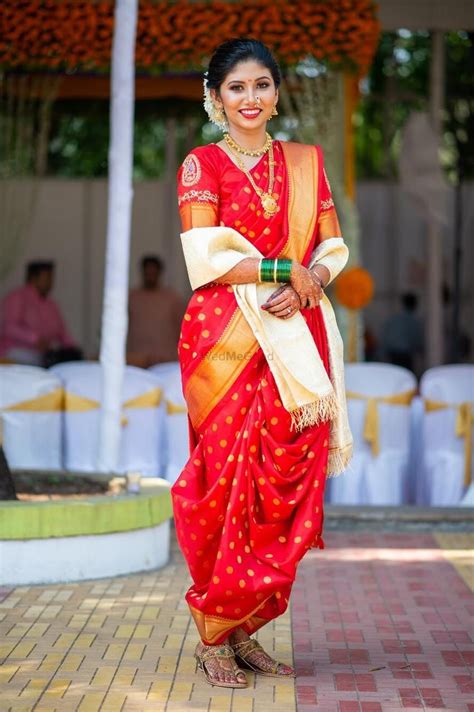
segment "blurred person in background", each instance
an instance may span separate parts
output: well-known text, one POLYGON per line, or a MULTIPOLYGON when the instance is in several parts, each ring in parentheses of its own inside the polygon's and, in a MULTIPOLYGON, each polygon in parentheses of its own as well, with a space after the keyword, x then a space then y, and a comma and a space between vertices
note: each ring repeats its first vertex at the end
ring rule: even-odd
POLYGON ((164 263, 160 257, 148 255, 141 259, 141 287, 131 290, 129 297, 129 317, 127 347, 127 363, 144 368, 160 363, 178 360, 177 346, 180 333, 181 324, 185 311, 185 304, 179 294, 173 289, 161 285, 161 279, 164 269, 164 263))
POLYGON ((67 329, 59 307, 49 295, 53 288, 55 267, 53 261, 33 261, 27 264, 25 285, 9 292, 4 298, 1 306, 0 327, 0 358, 5 361, 22 364, 38 366, 49 366, 60 361, 81 359, 81 352, 67 329))
POLYGON ((401 298, 402 309, 387 320, 383 326, 382 343, 385 356, 390 363, 404 367, 412 371, 416 369, 416 359, 422 353, 424 341, 423 336, 423 327, 420 319, 416 314, 418 303, 418 297, 412 293, 404 293, 401 298))

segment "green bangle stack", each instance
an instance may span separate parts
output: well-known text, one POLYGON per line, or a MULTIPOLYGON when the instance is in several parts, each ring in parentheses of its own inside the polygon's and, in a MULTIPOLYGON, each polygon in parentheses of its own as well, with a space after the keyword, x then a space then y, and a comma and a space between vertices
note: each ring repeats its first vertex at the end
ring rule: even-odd
POLYGON ((270 282, 274 281, 274 274, 275 264, 276 260, 264 258, 260 261, 259 274, 259 281, 264 282, 270 282))
POLYGON ((259 282, 289 282, 291 273, 292 263, 292 259, 272 259, 264 258, 260 260, 259 269, 259 282))
POLYGON ((277 279, 276 281, 281 282, 289 282, 291 273, 292 265, 292 259, 277 259, 277 269, 276 273, 277 279))

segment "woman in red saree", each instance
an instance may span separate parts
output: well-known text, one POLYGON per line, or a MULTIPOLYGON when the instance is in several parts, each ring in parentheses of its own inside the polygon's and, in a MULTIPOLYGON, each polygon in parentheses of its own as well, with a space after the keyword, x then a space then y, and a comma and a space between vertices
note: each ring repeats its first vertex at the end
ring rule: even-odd
MULTIPOLYGON (((272 141, 271 150, 259 151, 265 142, 266 123, 277 107, 279 71, 269 51, 256 40, 233 40, 220 46, 212 58, 207 79, 218 120, 226 119, 231 141, 196 148, 187 156, 178 174, 178 195, 188 271, 195 290, 184 317, 178 348, 184 394, 188 408, 190 457, 172 490, 177 536, 194 582, 185 596, 201 637, 195 655, 210 684, 242 688, 248 682, 239 665, 267 675, 294 675, 293 669, 272 659, 250 635, 286 610, 299 561, 311 546, 322 547, 323 499, 330 450, 334 461, 333 472, 342 471, 350 455, 350 433, 345 425, 344 440, 331 437, 331 410, 294 430, 295 418, 283 405, 279 375, 280 353, 262 348, 262 333, 238 290, 259 283, 259 258, 236 253, 236 243, 267 258, 291 258, 291 277, 286 283, 274 283, 261 306, 268 322, 288 330, 298 319, 316 347, 327 382, 334 384, 336 365, 328 339, 333 317, 324 318, 320 304, 324 287, 336 275, 347 259, 319 147, 272 141), (265 211, 262 196, 271 192, 277 210, 265 211), (204 256, 193 257, 192 249, 201 250, 204 256)), ((342 398, 333 408, 345 409, 342 398)))

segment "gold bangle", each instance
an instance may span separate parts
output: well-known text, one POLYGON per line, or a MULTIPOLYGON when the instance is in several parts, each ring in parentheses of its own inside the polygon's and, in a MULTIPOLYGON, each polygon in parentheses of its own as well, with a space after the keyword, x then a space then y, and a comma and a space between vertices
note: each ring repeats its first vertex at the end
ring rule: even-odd
POLYGON ((274 260, 273 277, 273 281, 276 282, 277 280, 278 261, 278 259, 276 259, 274 260))
POLYGON ((313 269, 315 268, 311 269, 311 273, 318 279, 321 290, 325 288, 322 277, 313 269))

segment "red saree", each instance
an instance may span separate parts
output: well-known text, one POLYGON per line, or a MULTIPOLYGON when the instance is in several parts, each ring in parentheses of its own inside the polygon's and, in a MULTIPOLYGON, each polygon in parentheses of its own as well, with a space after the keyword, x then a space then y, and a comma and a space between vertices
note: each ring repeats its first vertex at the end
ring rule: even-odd
MULTIPOLYGON (((178 349, 183 385, 189 416, 190 457, 172 490, 177 537, 194 582, 185 596, 204 644, 220 644, 234 628, 241 627, 250 634, 285 611, 299 561, 311 546, 322 547, 323 501, 328 453, 329 422, 309 427, 298 433, 290 429, 291 417, 282 405, 273 375, 254 335, 240 311, 231 286, 212 283, 195 291, 186 309, 178 349)), ((341 236, 319 148, 275 142, 275 193, 280 209, 274 217, 265 218, 258 198, 248 180, 219 146, 212 144, 192 150, 178 173, 178 193, 183 229, 223 224, 243 233, 266 257, 293 257, 307 267, 313 249, 326 237, 341 236)), ((329 368, 327 338, 320 308, 301 310, 328 372, 329 368)), ((268 184, 268 156, 264 156, 251 171, 256 183, 266 190, 268 184)))

